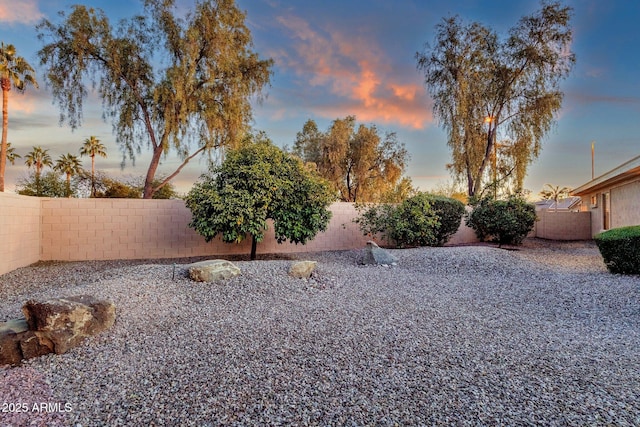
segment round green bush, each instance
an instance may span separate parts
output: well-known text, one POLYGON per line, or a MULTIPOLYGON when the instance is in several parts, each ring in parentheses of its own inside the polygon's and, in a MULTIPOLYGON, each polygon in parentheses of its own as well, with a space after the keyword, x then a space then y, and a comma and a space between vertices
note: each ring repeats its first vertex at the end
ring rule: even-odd
POLYGON ((467 217, 466 224, 474 230, 478 238, 482 241, 489 239, 496 241, 500 244, 512 244, 519 245, 533 228, 536 220, 535 206, 518 196, 513 196, 506 200, 495 200, 491 198, 483 198, 475 205, 472 211, 467 217))
POLYGON ((640 225, 612 229, 598 234, 594 238, 597 245, 607 267, 611 273, 630 274, 640 274, 640 225))

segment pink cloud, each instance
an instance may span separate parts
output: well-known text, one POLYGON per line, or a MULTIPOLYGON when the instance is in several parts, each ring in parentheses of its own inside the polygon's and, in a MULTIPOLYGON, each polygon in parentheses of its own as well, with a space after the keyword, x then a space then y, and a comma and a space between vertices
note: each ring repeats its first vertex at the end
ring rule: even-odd
POLYGON ((37 0, 21 0, 19 3, 14 0, 0 0, 0 22, 29 24, 37 22, 44 16, 38 7, 37 0))
POLYGON ((372 40, 349 34, 344 34, 334 30, 326 33, 312 28, 308 22, 296 16, 278 17, 278 22, 290 32, 295 42, 292 52, 281 50, 274 54, 277 60, 303 78, 308 85, 327 88, 330 93, 336 96, 336 103, 331 106, 315 106, 316 111, 328 119, 355 114, 360 121, 379 122, 420 129, 433 121, 429 100, 423 87, 417 83, 404 81, 394 73, 389 60, 372 40))

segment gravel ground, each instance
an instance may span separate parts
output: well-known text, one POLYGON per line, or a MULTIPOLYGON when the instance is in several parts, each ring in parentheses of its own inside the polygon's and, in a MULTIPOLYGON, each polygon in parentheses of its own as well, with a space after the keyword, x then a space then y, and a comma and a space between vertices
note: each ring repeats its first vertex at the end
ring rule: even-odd
POLYGON ((173 264, 130 262, 44 263, 0 276, 0 319, 18 318, 25 299, 88 294, 112 300, 118 309, 115 327, 63 355, 50 355, 26 361, 21 368, 0 368, 0 397, 30 407, 26 413, 0 413, 0 425, 141 426, 283 425, 591 425, 640 426, 640 277, 608 274, 593 242, 561 243, 533 240, 517 250, 506 250, 486 245, 392 250, 400 262, 394 267, 359 266, 360 251, 301 254, 297 258, 318 260, 318 268, 310 280, 295 280, 286 274, 292 260, 236 261, 243 274, 222 284, 195 283, 186 278, 186 264, 176 264, 176 278, 172 280, 173 264), (55 403, 62 410, 44 414, 32 409, 32 404, 42 402, 55 403))

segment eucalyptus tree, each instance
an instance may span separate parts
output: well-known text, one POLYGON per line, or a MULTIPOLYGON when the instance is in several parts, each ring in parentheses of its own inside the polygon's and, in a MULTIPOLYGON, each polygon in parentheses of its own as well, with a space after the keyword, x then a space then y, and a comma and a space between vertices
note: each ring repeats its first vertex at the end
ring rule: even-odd
POLYGON ((34 167, 35 169, 35 181, 36 195, 40 196, 41 192, 40 183, 41 173, 44 167, 50 167, 53 165, 51 156, 48 153, 48 149, 44 149, 39 146, 34 146, 32 151, 28 152, 25 158, 25 163, 29 168, 34 167))
POLYGON ((90 196, 94 198, 96 194, 95 175, 95 159, 96 155, 106 158, 107 157, 106 148, 102 142, 94 136, 90 136, 89 138, 85 139, 84 143, 80 150, 80 156, 87 156, 91 157, 91 192, 90 196))
POLYGON ((77 156, 68 153, 68 154, 60 156, 53 167, 53 169, 57 171, 66 175, 65 197, 70 198, 72 193, 71 188, 71 176, 82 174, 83 170, 81 163, 77 156))
POLYGON ((435 44, 416 54, 418 68, 425 73, 425 83, 434 102, 433 111, 448 134, 448 144, 451 149, 452 161, 448 167, 457 181, 466 181, 469 196, 480 195, 488 185, 494 189, 511 181, 516 190, 521 188, 529 164, 538 157, 543 137, 548 133, 561 106, 563 94, 560 90, 560 82, 568 76, 575 62, 575 56, 570 49, 572 34, 570 23, 572 9, 557 2, 543 2, 540 9, 531 15, 522 17, 503 40, 495 31, 478 23, 464 24, 458 16, 447 18, 436 26, 435 44), (487 173, 492 162, 493 176, 487 173))
POLYGON ((3 193, 5 185, 4 180, 6 165, 8 145, 7 137, 8 131, 8 107, 9 93, 12 87, 19 92, 24 92, 27 86, 31 85, 37 88, 38 86, 34 76, 34 70, 28 62, 23 58, 17 55, 15 47, 11 44, 0 43, 0 85, 2 89, 2 134, 0 150, 0 191, 3 193))
POLYGON ((253 49, 251 33, 245 24, 245 15, 232 0, 197 0, 193 10, 182 17, 175 15, 174 0, 144 0, 145 13, 122 21, 116 29, 112 26, 103 11, 80 5, 73 6, 69 15, 61 13, 63 22, 57 24, 45 19, 38 26, 39 38, 44 44, 39 56, 55 101, 59 104, 62 122, 67 122, 74 129, 82 123, 83 101, 88 93, 86 80, 92 80, 103 102, 106 117, 111 118, 117 142, 125 155, 132 159, 147 145, 153 153, 145 176, 144 197, 149 198, 178 174, 192 158, 223 146, 233 145, 248 126, 251 115, 250 97, 261 93, 270 80, 273 61, 260 59, 253 49), (161 159, 173 149, 183 162, 158 185, 152 185, 161 159))

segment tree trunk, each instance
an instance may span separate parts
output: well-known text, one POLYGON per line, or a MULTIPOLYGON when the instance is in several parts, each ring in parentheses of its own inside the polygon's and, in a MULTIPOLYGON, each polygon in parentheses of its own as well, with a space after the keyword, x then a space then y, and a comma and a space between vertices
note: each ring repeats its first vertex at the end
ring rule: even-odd
POLYGON ((8 115, 8 101, 10 86, 10 82, 8 79, 2 78, 1 86, 2 86, 3 105, 2 110, 2 135, 0 153, 0 192, 5 192, 5 172, 6 168, 7 146, 8 115))
POLYGON ((90 197, 95 199, 96 195, 95 176, 95 153, 91 155, 92 168, 91 177, 91 193, 90 197))
POLYGON ((254 235, 251 235, 252 241, 251 251, 250 258, 252 261, 256 259, 256 255, 257 243, 256 239, 254 235))
POLYGON ((161 146, 157 146, 159 147, 154 147, 153 155, 146 175, 143 193, 143 199, 151 199, 156 190, 153 187, 153 182, 157 168, 158 168, 161 156, 163 151, 161 146))

